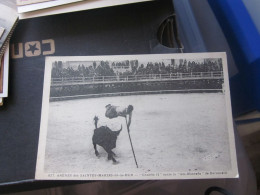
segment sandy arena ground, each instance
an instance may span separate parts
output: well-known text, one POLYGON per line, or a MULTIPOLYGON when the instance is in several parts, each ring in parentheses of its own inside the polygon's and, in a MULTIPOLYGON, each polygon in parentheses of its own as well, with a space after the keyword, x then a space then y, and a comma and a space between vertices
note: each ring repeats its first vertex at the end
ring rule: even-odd
POLYGON ((209 171, 229 170, 231 167, 227 127, 224 95, 220 93, 201 93, 199 94, 166 94, 133 96, 111 97, 54 102, 50 102, 48 129, 45 160, 45 171, 59 173, 119 173, 132 172, 130 173, 169 172, 194 171, 209 171), (97 126, 106 125, 113 130, 118 130, 122 123, 123 129, 117 140, 117 147, 113 150, 117 155, 116 159, 120 162, 116 165, 107 160, 107 154, 102 148, 98 146, 100 156, 98 159, 95 155, 92 143, 92 137, 94 130, 94 123, 93 119, 96 114, 100 119, 97 126), (110 103, 114 105, 125 106, 132 104, 134 107, 131 129, 131 136, 139 168, 137 170, 130 145, 124 118, 111 119, 105 118, 105 106, 110 103))

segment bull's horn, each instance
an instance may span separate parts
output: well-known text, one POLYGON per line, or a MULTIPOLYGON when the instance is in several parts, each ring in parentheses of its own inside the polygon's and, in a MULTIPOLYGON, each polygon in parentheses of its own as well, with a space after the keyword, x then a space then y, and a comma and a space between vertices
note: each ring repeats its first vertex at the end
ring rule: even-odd
POLYGON ((120 133, 122 129, 122 123, 121 126, 120 130, 116 131, 115 132, 116 135, 118 136, 120 133))
POLYGON ((122 123, 121 126, 120 130, 117 131, 120 131, 122 130, 122 123))

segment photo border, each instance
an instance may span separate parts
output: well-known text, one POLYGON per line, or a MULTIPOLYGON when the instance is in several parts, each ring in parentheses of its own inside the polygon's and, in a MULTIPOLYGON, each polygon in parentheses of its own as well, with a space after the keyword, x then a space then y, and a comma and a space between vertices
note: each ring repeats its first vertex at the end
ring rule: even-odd
POLYGON ((46 57, 45 67, 44 82, 41 118, 40 131, 38 153, 36 170, 35 179, 61 180, 143 180, 166 179, 198 179, 221 178, 238 178, 239 176, 238 172, 236 151, 235 142, 233 122, 231 107, 230 93, 228 71, 226 53, 222 52, 218 52, 214 53, 195 53, 173 54, 155 54, 133 55, 98 56, 66 56, 46 57), (48 121, 49 104, 50 90, 51 78, 52 62, 61 60, 64 61, 109 61, 125 59, 130 60, 136 60, 147 59, 145 60, 168 59, 166 58, 179 59, 190 59, 213 58, 222 58, 224 77, 225 103, 227 119, 227 127, 229 139, 230 157, 231 167, 230 171, 211 171, 183 172, 175 172, 163 173, 159 172, 152 175, 147 174, 139 175, 132 174, 126 171, 125 175, 116 173, 108 175, 99 173, 95 174, 81 173, 62 173, 62 175, 58 173, 44 173, 44 167, 46 142, 48 121))

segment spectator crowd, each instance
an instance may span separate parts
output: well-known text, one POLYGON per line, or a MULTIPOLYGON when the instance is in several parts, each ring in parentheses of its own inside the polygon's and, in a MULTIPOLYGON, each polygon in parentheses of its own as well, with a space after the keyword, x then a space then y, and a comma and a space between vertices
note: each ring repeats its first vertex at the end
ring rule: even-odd
POLYGON ((71 77, 82 77, 109 76, 113 76, 120 75, 124 76, 133 75, 161 74, 185 73, 198 72, 213 72, 222 71, 222 64, 221 60, 212 60, 204 60, 204 62, 197 62, 193 61, 181 60, 179 64, 175 65, 172 60, 172 63, 167 65, 163 62, 149 62, 145 65, 141 63, 140 65, 137 60, 128 61, 128 60, 121 62, 114 62, 102 61, 97 64, 97 62, 93 62, 91 66, 86 66, 80 63, 77 68, 73 68, 69 66, 65 68, 61 61, 53 63, 52 74, 52 78, 71 77))

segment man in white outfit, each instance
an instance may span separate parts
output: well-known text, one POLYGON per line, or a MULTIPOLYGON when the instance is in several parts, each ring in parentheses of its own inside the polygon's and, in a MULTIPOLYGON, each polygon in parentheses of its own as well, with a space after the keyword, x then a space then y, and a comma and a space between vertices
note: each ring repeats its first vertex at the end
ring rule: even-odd
POLYGON ((134 106, 130 105, 127 107, 114 106, 110 104, 109 104, 107 105, 106 106, 106 111, 105 116, 110 119, 115 118, 119 117, 117 116, 125 117, 127 120, 127 116, 128 116, 128 120, 127 125, 128 129, 129 129, 131 122, 133 107, 134 106))

